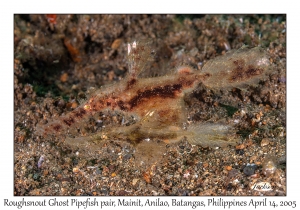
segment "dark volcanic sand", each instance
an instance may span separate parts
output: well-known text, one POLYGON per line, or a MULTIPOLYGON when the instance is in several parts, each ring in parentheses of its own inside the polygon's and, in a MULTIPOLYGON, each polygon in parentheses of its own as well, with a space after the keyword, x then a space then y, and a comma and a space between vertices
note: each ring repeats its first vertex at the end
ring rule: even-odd
MULTIPOLYGON (((14 38, 14 185, 14 195, 286 195, 286 31, 286 15, 56 15, 15 15, 14 38), (181 64, 187 64, 199 70, 207 61, 232 49, 237 49, 245 44, 252 47, 260 45, 268 51, 274 68, 269 78, 258 85, 240 89, 213 91, 200 85, 186 100, 189 116, 189 123, 226 118, 231 118, 235 120, 240 140, 237 146, 221 148, 205 148, 190 145, 185 139, 178 143, 163 145, 158 143, 158 150, 147 150, 143 144, 135 146, 128 143, 109 139, 99 148, 79 148, 65 144, 62 138, 40 138, 34 134, 36 123, 46 121, 55 115, 62 115, 75 108, 87 97, 88 92, 103 85, 118 81, 124 77, 128 68, 126 63, 127 43, 145 38, 153 40, 153 47, 156 53, 151 75, 159 75, 181 64), (252 189, 253 185, 265 181, 273 187, 272 191, 261 192, 252 189)), ((104 125, 121 122, 117 115, 106 115, 101 118, 104 125)))

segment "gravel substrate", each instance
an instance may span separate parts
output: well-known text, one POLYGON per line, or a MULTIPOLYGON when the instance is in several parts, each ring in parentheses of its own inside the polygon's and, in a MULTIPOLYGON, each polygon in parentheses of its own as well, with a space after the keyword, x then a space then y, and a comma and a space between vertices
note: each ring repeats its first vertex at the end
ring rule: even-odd
MULTIPOLYGON (((198 195, 202 196, 219 195, 286 195, 286 15, 85 15, 38 15, 15 15, 14 30, 14 183, 14 195, 119 195, 198 195), (127 62, 127 43, 144 39, 151 40, 155 54, 153 63, 149 65, 152 73, 145 71, 142 76, 149 77, 162 75, 184 63, 200 71, 206 62, 233 49, 238 49, 245 45, 252 47, 261 46, 268 52, 273 69, 269 77, 258 84, 240 88, 213 90, 199 84, 193 93, 184 98, 188 116, 187 124, 200 123, 224 119, 234 122, 239 140, 236 146, 209 148, 191 145, 185 138, 175 143, 167 143, 156 140, 148 145, 146 141, 136 145, 109 138, 97 147, 67 145, 63 137, 43 137, 35 134, 36 125, 47 121, 56 116, 64 115, 79 106, 96 89, 106 84, 117 83, 125 76, 128 69, 127 62), (254 188, 263 182, 273 190, 263 191, 254 188)), ((113 112, 102 113, 98 122, 91 122, 95 127, 112 126, 120 126, 123 117, 113 112)))

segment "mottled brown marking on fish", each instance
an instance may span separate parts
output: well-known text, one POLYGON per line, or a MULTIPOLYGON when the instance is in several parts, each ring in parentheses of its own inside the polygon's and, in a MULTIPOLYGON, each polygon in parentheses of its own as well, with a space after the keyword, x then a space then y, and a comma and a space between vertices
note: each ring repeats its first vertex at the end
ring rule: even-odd
POLYGON ((247 80, 262 73, 263 71, 263 69, 261 68, 255 67, 252 65, 245 66, 245 60, 241 59, 238 60, 234 60, 233 63, 235 66, 235 70, 234 68, 229 77, 229 82, 233 83, 237 81, 240 81, 247 80))
POLYGON ((77 109, 79 110, 74 110, 73 113, 76 118, 83 118, 83 116, 87 114, 86 110, 85 110, 81 107, 79 108, 77 109))
POLYGON ((127 85, 126 89, 129 90, 130 89, 136 84, 137 80, 135 78, 131 78, 127 83, 127 85))
POLYGON ((59 132, 62 128, 62 126, 58 124, 54 125, 53 126, 54 131, 59 132))
POLYGON ((63 119, 63 121, 66 125, 70 126, 75 122, 73 118, 74 117, 69 116, 71 117, 69 117, 65 119, 63 119))
POLYGON ((149 89, 141 91, 138 91, 136 95, 128 102, 131 108, 132 108, 139 105, 143 102, 148 100, 152 100, 150 99, 155 97, 168 98, 174 98, 176 94, 176 91, 181 91, 182 85, 180 84, 176 84, 172 85, 168 85, 152 88, 154 89, 149 89))

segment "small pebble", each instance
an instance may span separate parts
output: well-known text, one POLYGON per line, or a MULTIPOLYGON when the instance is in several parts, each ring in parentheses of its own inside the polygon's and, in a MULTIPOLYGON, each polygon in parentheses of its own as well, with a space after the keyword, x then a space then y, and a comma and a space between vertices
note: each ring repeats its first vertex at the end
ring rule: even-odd
POLYGON ((257 156, 253 155, 255 156, 251 156, 250 159, 250 163, 252 163, 256 161, 257 160, 257 156))
POLYGON ((126 161, 130 159, 132 155, 131 154, 127 154, 123 156, 123 160, 126 161))
POLYGON ((67 189, 62 187, 61 189, 61 193, 64 194, 67 192, 67 189))
POLYGON ((269 139, 265 138, 263 139, 262 139, 261 143, 261 147, 263 147, 269 145, 270 142, 269 139))
POLYGON ((68 74, 67 73, 63 73, 60 77, 60 81, 62 82, 66 82, 68 79, 68 74))
POLYGON ((44 161, 44 156, 42 155, 40 156, 37 166, 38 164, 38 168, 41 168, 44 161))
POLYGON ((206 162, 204 163, 203 164, 203 168, 209 167, 207 166, 210 165, 206 162))
POLYGON ((239 174, 239 170, 235 169, 233 169, 228 172, 228 177, 231 178, 235 177, 239 174))
POLYGON ((78 104, 77 102, 73 102, 71 105, 72 110, 73 109, 77 108, 78 104))
POLYGON ((271 157, 267 157, 264 161, 262 165, 263 169, 262 167, 262 172, 265 176, 269 176, 275 173, 277 169, 277 162, 275 157, 269 156, 271 157))
POLYGON ((61 174, 58 174, 56 178, 57 180, 61 180, 62 176, 61 174))
POLYGON ((33 176, 34 181, 35 180, 39 179, 40 175, 41 174, 35 173, 33 176))
POLYGON ((232 170, 232 166, 227 166, 225 167, 227 171, 228 171, 232 170))
POLYGON ((73 173, 78 173, 79 172, 79 168, 75 167, 74 169, 73 167, 73 173))
POLYGON ((61 99, 57 102, 57 106, 61 108, 64 108, 66 104, 64 100, 62 99, 61 99))
POLYGON ((260 177, 258 173, 251 175, 251 178, 259 178, 260 177))
POLYGON ((122 40, 120 39, 115 39, 111 46, 111 48, 115 50, 115 49, 119 48, 119 47, 121 44, 122 40))
POLYGON ((44 176, 47 176, 49 172, 48 170, 45 170, 43 173, 44 176))
POLYGON ((233 187, 232 183, 230 183, 226 186, 226 190, 229 191, 233 188, 233 187))
POLYGON ((194 48, 190 50, 190 55, 194 57, 194 55, 195 57, 198 52, 198 50, 195 46, 194 48))
POLYGON ((105 195, 107 196, 109 194, 109 190, 105 187, 103 188, 102 188, 100 192, 105 195))
POLYGON ((124 196, 128 194, 125 190, 121 190, 117 192, 117 195, 120 196, 124 196))
POLYGON ((245 148, 245 145, 243 144, 238 145, 236 146, 236 150, 241 150, 245 148))
POLYGON ((255 164, 247 164, 245 168, 243 169, 243 173, 248 176, 250 176, 254 174, 257 167, 255 164))
POLYGON ((151 178, 149 174, 145 172, 144 171, 143 176, 144 179, 147 183, 151 183, 151 178))
POLYGON ((245 154, 244 153, 244 150, 242 149, 237 149, 236 152, 236 154, 241 155, 245 154))
POLYGON ((132 184, 134 187, 136 185, 139 180, 140 179, 133 179, 132 184))

